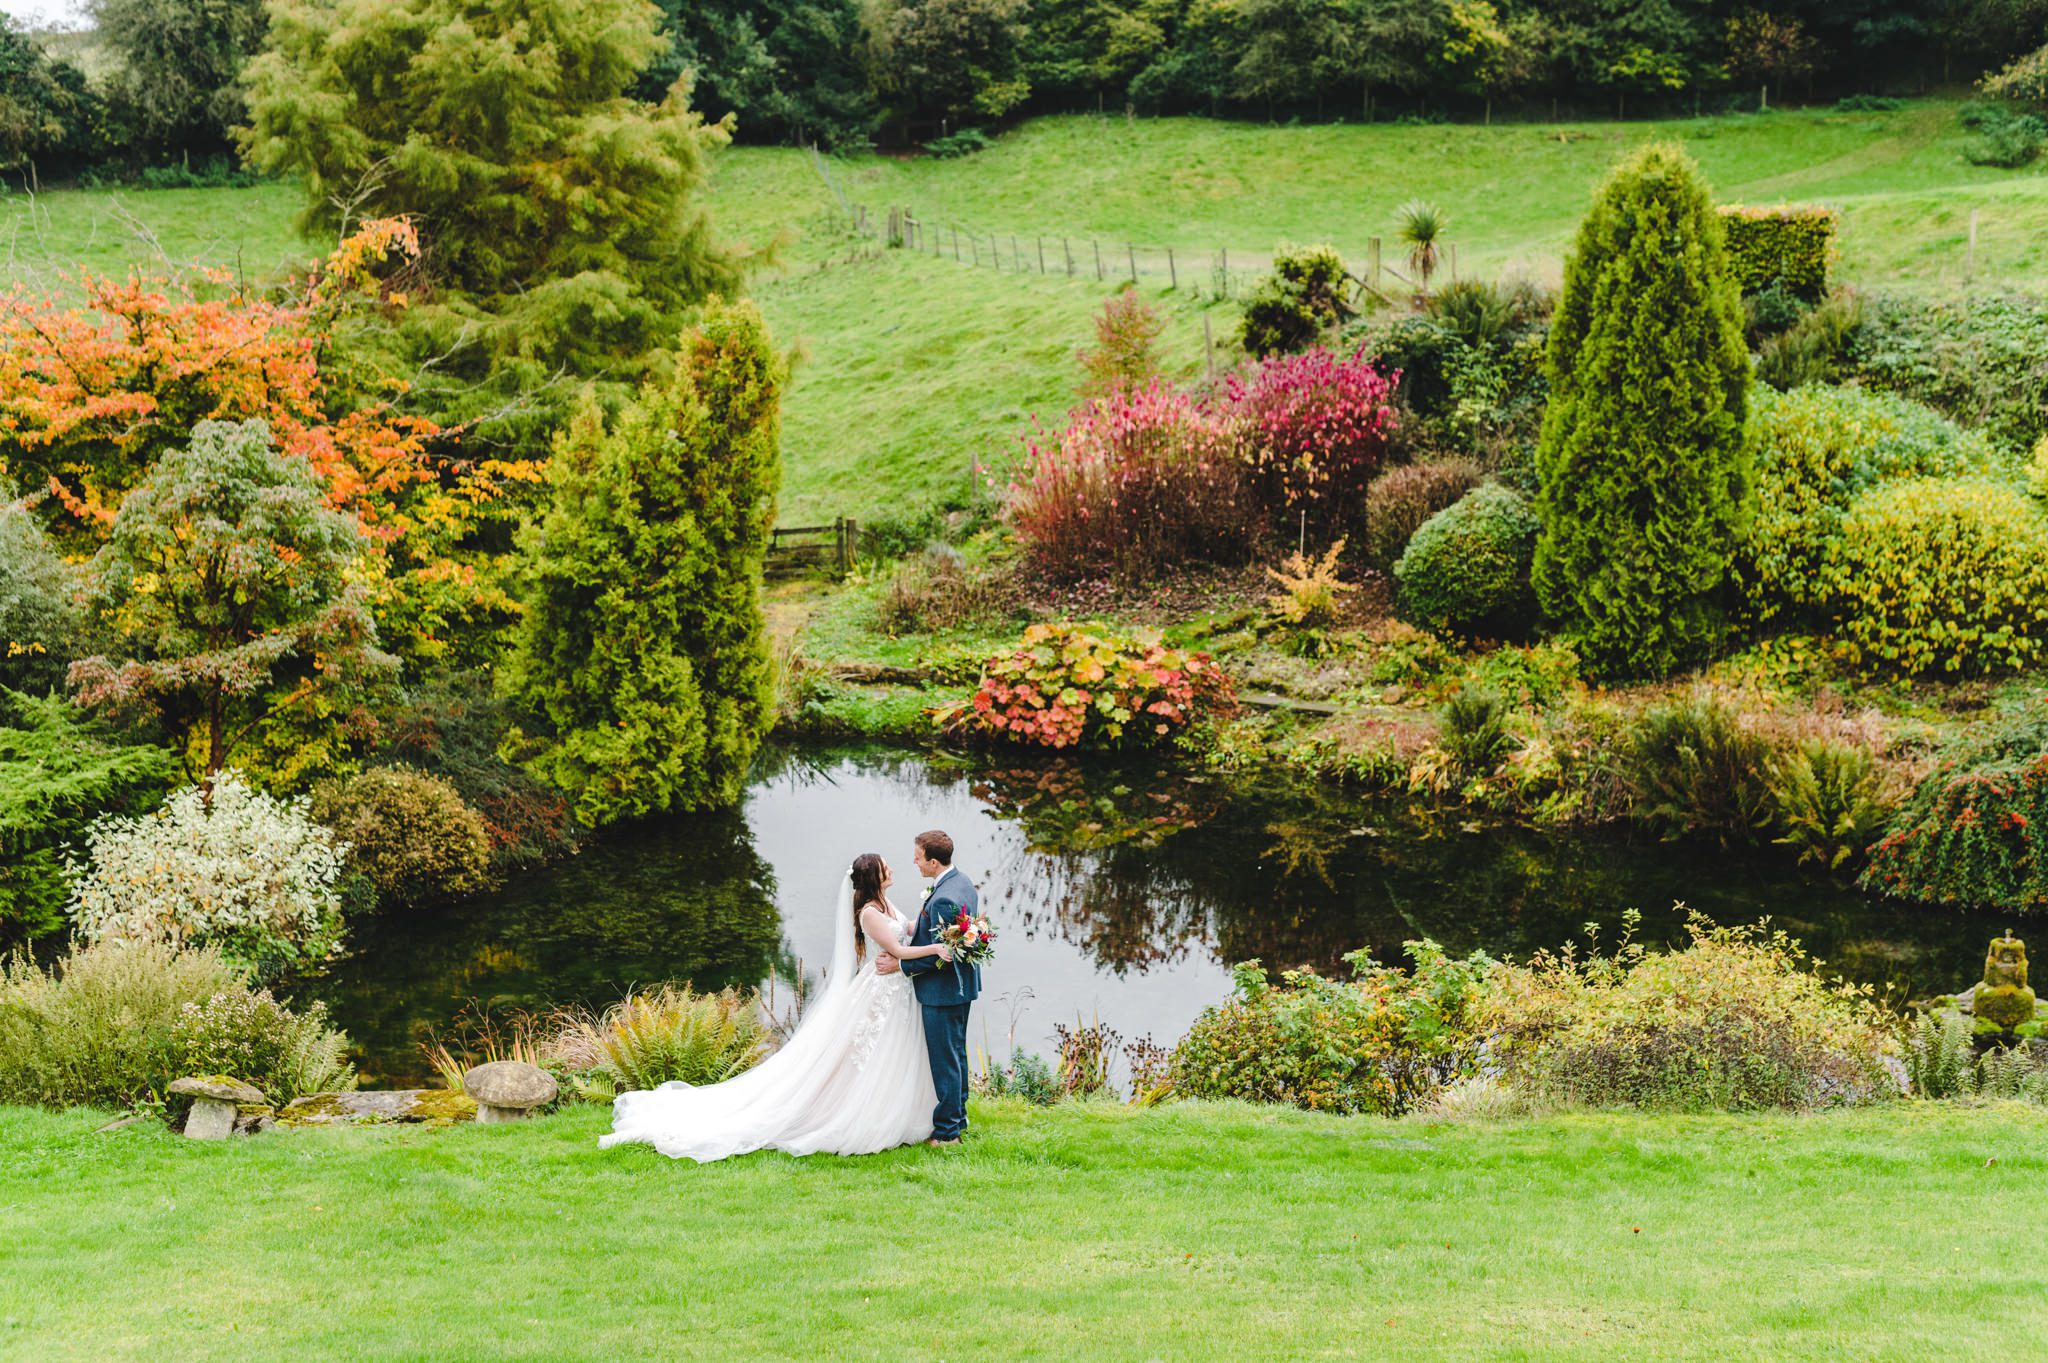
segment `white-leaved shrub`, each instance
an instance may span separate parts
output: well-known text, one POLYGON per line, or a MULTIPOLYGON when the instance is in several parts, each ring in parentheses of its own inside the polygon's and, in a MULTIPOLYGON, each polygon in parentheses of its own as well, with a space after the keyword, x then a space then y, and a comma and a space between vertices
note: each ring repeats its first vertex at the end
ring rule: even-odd
POLYGON ((108 816, 87 830, 87 855, 70 863, 74 883, 68 909, 82 940, 153 939, 181 946, 212 946, 260 979, 327 959, 338 950, 342 926, 338 891, 346 846, 308 816, 306 800, 282 801, 254 788, 232 770, 217 774, 210 793, 194 785, 173 793, 156 813, 140 817, 108 816))

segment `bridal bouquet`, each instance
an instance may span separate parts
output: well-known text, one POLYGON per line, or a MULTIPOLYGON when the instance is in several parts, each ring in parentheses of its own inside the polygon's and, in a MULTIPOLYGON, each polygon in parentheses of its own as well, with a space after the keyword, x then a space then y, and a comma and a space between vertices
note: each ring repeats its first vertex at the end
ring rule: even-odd
POLYGON ((939 929, 936 935, 939 942, 950 949, 954 963, 979 966, 993 957, 996 932, 985 916, 968 914, 963 908, 954 920, 939 929))

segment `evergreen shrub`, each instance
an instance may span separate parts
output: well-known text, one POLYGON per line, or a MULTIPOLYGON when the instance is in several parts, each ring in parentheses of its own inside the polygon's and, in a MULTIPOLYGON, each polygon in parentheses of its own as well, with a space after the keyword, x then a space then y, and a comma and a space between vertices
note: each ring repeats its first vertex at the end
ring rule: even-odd
POLYGON ((1827 295, 1838 250, 1839 213, 1831 208, 1814 205, 1766 207, 1731 205, 1717 209, 1725 233, 1730 274, 1744 295, 1757 295, 1776 284, 1811 304, 1827 295))
POLYGON ((1453 505, 1429 518, 1415 533, 1392 571, 1398 587, 1397 601, 1402 618, 1442 634, 1470 637, 1504 637, 1525 633, 1534 622, 1535 611, 1529 576, 1540 526, 1528 498, 1500 484, 1488 484, 1473 490, 1453 505))
POLYGON ((1550 401, 1538 450, 1542 531, 1533 566, 1538 596, 1546 611, 1570 630, 1591 674, 1606 677, 1653 677, 1710 657, 1725 633, 1719 603, 1745 508, 1744 428, 1749 367, 1737 294, 1729 276, 1722 224, 1694 163, 1674 146, 1653 144, 1626 160, 1602 187, 1567 260, 1564 290, 1550 332, 1550 401))

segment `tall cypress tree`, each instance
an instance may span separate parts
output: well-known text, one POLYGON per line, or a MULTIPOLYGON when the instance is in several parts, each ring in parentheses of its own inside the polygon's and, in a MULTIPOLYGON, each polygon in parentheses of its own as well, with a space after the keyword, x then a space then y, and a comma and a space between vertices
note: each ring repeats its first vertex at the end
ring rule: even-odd
POLYGON ((1651 145, 1622 163, 1603 186, 1566 262, 1564 289, 1549 341, 1550 397, 1538 451, 1541 529, 1533 574, 1544 609, 1575 633, 1592 670, 1609 677, 1653 677, 1708 656, 1724 630, 1717 597, 1727 575, 1748 491, 1743 440, 1748 373, 1737 292, 1728 273, 1721 227, 1696 164, 1674 145, 1651 145))
POLYGON ((608 426, 594 401, 587 402, 559 441, 551 467, 553 501, 545 519, 524 545, 530 585, 521 636, 501 685, 536 721, 533 731, 513 734, 509 749, 568 795, 578 818, 593 825, 674 809, 697 809, 737 803, 746 770, 773 716, 772 678, 758 591, 779 481, 779 398, 785 371, 754 305, 713 303, 689 336, 671 381, 650 387, 608 426))

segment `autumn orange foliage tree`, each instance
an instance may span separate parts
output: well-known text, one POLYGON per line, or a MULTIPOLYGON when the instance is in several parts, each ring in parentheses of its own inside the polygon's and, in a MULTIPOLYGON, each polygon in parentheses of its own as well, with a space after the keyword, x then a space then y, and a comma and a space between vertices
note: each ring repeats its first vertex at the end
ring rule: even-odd
POLYGON ((365 222, 308 276, 274 292, 258 292, 217 271, 184 280, 84 278, 82 307, 17 291, 0 301, 0 414, 0 475, 51 500, 59 537, 82 549, 104 541, 122 499, 169 450, 182 448, 201 421, 262 419, 283 455, 305 459, 322 483, 329 506, 358 518, 378 547, 376 599, 384 635, 402 654, 429 659, 443 654, 466 616, 509 613, 509 600, 487 565, 454 551, 509 482, 540 483, 541 469, 532 463, 463 457, 463 433, 399 409, 408 385, 400 379, 338 381, 331 338, 361 314, 396 315, 409 301, 388 283, 393 270, 419 257, 415 228, 402 218, 365 222))

